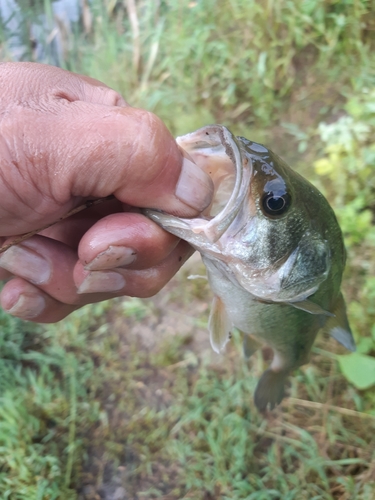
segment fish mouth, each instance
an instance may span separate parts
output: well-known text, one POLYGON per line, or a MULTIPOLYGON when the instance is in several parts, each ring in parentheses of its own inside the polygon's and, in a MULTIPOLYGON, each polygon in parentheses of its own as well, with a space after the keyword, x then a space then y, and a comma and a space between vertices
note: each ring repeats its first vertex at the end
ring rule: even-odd
POLYGON ((150 209, 145 210, 145 214, 168 231, 186 240, 198 249, 205 242, 216 243, 231 224, 237 215, 248 193, 252 171, 251 161, 242 153, 242 149, 235 136, 225 127, 221 125, 209 125, 189 134, 176 138, 177 143, 192 159, 195 163, 211 177, 214 185, 214 193, 212 203, 197 218, 191 219, 177 217, 150 209))

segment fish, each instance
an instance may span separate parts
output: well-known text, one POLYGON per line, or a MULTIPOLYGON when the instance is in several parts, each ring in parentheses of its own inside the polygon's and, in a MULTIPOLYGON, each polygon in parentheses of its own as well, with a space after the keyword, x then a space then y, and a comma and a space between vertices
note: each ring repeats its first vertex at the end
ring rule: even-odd
POLYGON ((342 233, 332 208, 319 190, 265 146, 233 134, 224 125, 210 125, 176 139, 177 143, 196 164, 211 176, 214 184, 214 196, 211 205, 196 218, 182 218, 153 209, 146 209, 146 215, 167 231, 186 241, 201 254, 210 286, 214 295, 208 324, 212 349, 218 353, 223 352, 234 328, 243 334, 244 354, 247 359, 263 346, 273 350, 273 361, 259 379, 254 395, 255 405, 260 412, 274 409, 285 397, 285 386, 289 376, 294 370, 308 362, 313 344, 319 331, 328 333, 350 351, 355 351, 355 344, 348 320, 341 285, 346 256, 342 233))

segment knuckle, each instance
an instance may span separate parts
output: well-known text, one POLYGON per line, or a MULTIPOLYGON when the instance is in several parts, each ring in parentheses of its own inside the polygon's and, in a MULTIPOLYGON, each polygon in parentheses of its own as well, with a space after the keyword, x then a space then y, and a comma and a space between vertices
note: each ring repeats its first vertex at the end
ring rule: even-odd
POLYGON ((121 95, 116 91, 112 89, 106 88, 104 88, 106 100, 106 104, 107 104, 111 106, 117 106, 126 105, 126 102, 121 95))

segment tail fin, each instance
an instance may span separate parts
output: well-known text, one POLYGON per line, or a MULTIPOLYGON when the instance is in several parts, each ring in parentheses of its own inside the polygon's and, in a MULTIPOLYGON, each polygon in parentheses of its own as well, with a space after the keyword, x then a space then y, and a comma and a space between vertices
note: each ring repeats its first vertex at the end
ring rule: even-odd
POLYGON ((284 387, 285 389, 285 384, 288 374, 285 372, 276 372, 271 369, 267 369, 261 377, 256 388, 254 396, 254 401, 256 406, 260 412, 264 412, 269 405, 270 410, 274 409, 282 400, 285 394, 284 387))

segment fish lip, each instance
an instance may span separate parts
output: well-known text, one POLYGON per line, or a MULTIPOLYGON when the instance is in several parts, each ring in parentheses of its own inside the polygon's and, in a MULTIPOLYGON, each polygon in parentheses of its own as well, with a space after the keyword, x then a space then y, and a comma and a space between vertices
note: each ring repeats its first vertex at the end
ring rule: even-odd
POLYGON ((167 230, 169 225, 173 233, 175 228, 187 230, 195 234, 202 233, 211 244, 217 242, 229 227, 236 217, 248 193, 252 172, 252 167, 251 160, 244 154, 240 144, 232 133, 224 125, 208 125, 194 132, 176 138, 177 144, 184 150, 189 144, 195 147, 210 148, 224 148, 225 153, 232 162, 235 173, 235 183, 231 194, 223 209, 216 215, 210 219, 205 218, 201 216, 193 219, 181 218, 159 211, 149 209, 145 209, 144 213, 167 230), (166 224, 165 217, 168 216, 168 224, 166 224))

